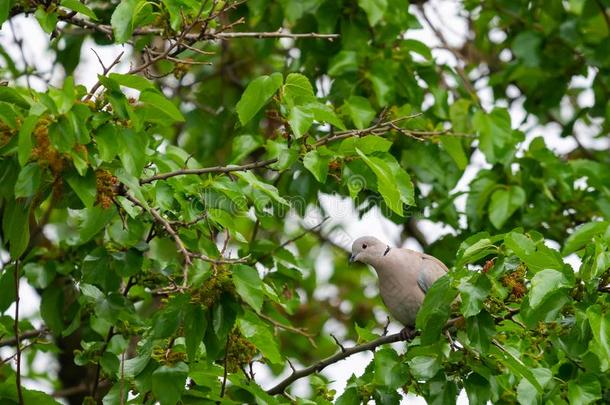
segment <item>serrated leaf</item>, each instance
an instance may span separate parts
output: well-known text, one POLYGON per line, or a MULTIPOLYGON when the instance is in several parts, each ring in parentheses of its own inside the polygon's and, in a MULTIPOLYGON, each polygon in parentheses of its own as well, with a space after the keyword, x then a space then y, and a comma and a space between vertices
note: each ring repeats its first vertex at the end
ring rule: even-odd
POLYGON ((185 363, 181 362, 172 365, 164 365, 158 368, 153 372, 151 381, 152 385, 152 391, 158 401, 163 405, 173 405, 179 402, 185 389, 185 385, 188 374, 189 368, 185 363))
POLYGON ((322 156, 318 150, 312 150, 305 154, 303 158, 303 163, 305 167, 309 170, 320 183, 325 183, 327 177, 328 171, 328 166, 331 158, 328 156, 322 156))
POLYGON ((282 85, 282 75, 279 73, 275 73, 269 76, 266 75, 259 77, 251 82, 247 87, 236 106, 237 114, 242 125, 244 125, 251 120, 262 107, 263 107, 282 85))
POLYGON ((298 73, 290 73, 286 78, 283 88, 283 99, 289 106, 302 105, 315 101, 315 96, 312 85, 307 77, 298 73))
POLYGON ((496 190, 492 195, 490 204, 488 209, 489 213, 489 218, 491 222, 497 229, 501 229, 509 218, 511 217, 516 210, 524 205, 526 201, 525 191, 520 186, 509 186, 509 187, 496 190))
POLYGON ((371 27, 376 25, 384 16, 386 10, 388 6, 387 0, 358 0, 358 5, 366 12, 369 23, 371 27))
POLYGON ((301 138, 309 129, 313 123, 314 118, 313 114, 310 109, 305 106, 294 106, 290 111, 288 117, 288 121, 293 132, 294 137, 297 139, 301 138))
POLYGON ((131 36, 134 28, 133 23, 139 3, 143 0, 125 0, 120 2, 114 11, 111 17, 111 25, 113 29, 115 41, 118 43, 126 43, 131 36))
POLYGON ((261 311, 264 300, 263 283, 258 274, 257 270, 252 267, 241 264, 238 264, 232 267, 232 278, 237 292, 245 302, 249 304, 257 313, 261 311))
POLYGON ((172 120, 176 122, 182 122, 185 120, 184 117, 176 105, 156 90, 152 89, 147 89, 141 92, 139 99, 141 103, 145 103, 157 110, 161 116, 165 116, 172 120))
POLYGON ((82 14, 94 20, 98 19, 94 12, 88 7, 84 4, 77 0, 61 0, 61 6, 65 7, 72 10, 82 14))
POLYGON ((560 289, 568 288, 572 285, 562 272, 551 269, 546 269, 536 273, 531 281, 531 291, 529 297, 529 303, 532 308, 535 308, 543 302, 546 298, 560 289))
POLYGON ((375 157, 368 157, 356 148, 357 153, 374 173, 377 179, 377 188, 387 206, 398 215, 404 216, 401 195, 398 188, 396 186, 395 181, 392 175, 392 171, 388 165, 382 159, 375 157))
POLYGON ((596 235, 604 233, 608 229, 609 223, 606 221, 602 221, 598 222, 590 222, 580 226, 566 239, 562 252, 563 256, 566 256, 584 247, 591 242, 596 235))
POLYGON ((197 351, 204 337, 207 325, 207 319, 204 311, 201 305, 197 304, 190 304, 185 311, 184 321, 184 333, 187 355, 190 362, 195 362, 197 351))
POLYGON ((366 98, 358 96, 351 96, 345 103, 345 108, 357 129, 361 129, 365 128, 373 120, 375 116, 375 112, 370 103, 366 98))
POLYGON ((27 197, 31 197, 37 192, 40 185, 42 174, 42 170, 38 163, 29 163, 20 170, 15 187, 15 198, 27 197))
POLYGON ((276 364, 282 364, 282 358, 276 341, 269 329, 253 312, 247 311, 236 321, 243 336, 255 345, 270 362, 276 364))

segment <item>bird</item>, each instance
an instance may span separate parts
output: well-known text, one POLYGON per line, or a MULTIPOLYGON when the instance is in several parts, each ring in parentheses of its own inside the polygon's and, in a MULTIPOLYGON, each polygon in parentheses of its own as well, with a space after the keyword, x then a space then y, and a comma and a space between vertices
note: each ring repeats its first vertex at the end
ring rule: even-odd
POLYGON ((372 236, 364 236, 355 240, 352 245, 351 254, 349 259, 350 263, 359 262, 372 266, 378 275, 380 295, 385 305, 393 317, 406 327, 400 332, 408 339, 413 333, 417 314, 423 302, 425 295, 433 283, 448 272, 447 266, 434 256, 403 248, 392 248, 387 244, 372 236))

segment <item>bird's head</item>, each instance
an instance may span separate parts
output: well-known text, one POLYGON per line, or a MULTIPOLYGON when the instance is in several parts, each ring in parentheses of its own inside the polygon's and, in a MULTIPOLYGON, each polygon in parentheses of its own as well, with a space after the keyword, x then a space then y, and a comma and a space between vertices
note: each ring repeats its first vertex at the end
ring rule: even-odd
POLYGON ((371 264, 376 260, 386 255, 389 251, 389 246, 373 236, 365 236, 357 239, 353 242, 350 259, 349 258, 350 263, 357 261, 367 264, 371 264))

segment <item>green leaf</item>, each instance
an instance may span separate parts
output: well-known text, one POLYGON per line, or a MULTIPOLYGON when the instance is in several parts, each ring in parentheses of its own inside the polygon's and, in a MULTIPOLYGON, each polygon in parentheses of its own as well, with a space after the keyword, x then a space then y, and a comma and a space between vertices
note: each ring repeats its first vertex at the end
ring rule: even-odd
POLYGON ((263 284, 256 269, 252 267, 241 264, 236 264, 232 269, 233 282, 236 288, 237 293, 241 296, 243 300, 251 306, 256 312, 260 312, 264 301, 263 284))
POLYGON ((3 293, 0 296, 0 313, 4 313, 15 301, 16 296, 15 285, 15 268, 14 264, 10 265, 7 265, 3 270, 0 277, 0 288, 3 293))
POLYGON ((351 96, 345 103, 344 107, 352 120, 357 129, 361 129, 365 128, 374 119, 376 114, 370 103, 368 99, 358 96, 351 96))
POLYGON ((300 138, 308 131, 312 124, 314 119, 313 114, 308 107, 296 106, 291 109, 288 117, 288 121, 293 132, 295 138, 298 139, 300 138))
POLYGON ((368 157, 362 153, 359 149, 355 149, 357 153, 374 173, 377 179, 377 188, 387 206, 393 211, 400 216, 404 216, 400 192, 396 186, 395 180, 392 175, 392 171, 385 161, 376 157, 368 157))
POLYGON ((96 178, 93 170, 88 170, 84 176, 80 176, 76 173, 72 172, 66 178, 67 182, 87 208, 91 208, 94 204, 96 200, 97 191, 96 184, 96 178))
POLYGON ((461 312, 467 318, 478 314, 483 307, 483 303, 489 294, 491 289, 491 283, 486 275, 482 273, 477 273, 469 278, 462 278, 458 287, 461 298, 461 312))
POLYGON ((277 188, 258 179, 253 173, 249 172, 235 172, 236 176, 241 178, 254 188, 259 190, 273 199, 282 205, 289 206, 289 202, 279 195, 277 188))
POLYGON ((417 328, 422 330, 421 340, 422 344, 433 344, 437 342, 443 328, 449 317, 450 311, 450 306, 456 295, 456 290, 451 288, 450 281, 448 276, 443 276, 432 284, 425 296, 424 301, 417 314, 416 323, 417 328))
POLYGON ((282 85, 282 75, 279 73, 274 73, 268 77, 267 75, 259 77, 251 82, 247 87, 236 106, 239 119, 242 125, 244 125, 254 117, 259 110, 263 107, 282 85))
POLYGON ((473 117, 473 127, 479 133, 480 148, 486 157, 487 161, 492 164, 505 161, 513 155, 514 151, 513 146, 518 139, 513 137, 513 133, 511 126, 510 116, 506 109, 495 108, 491 113, 487 114, 480 110, 475 113, 473 117))
POLYGON ((350 137, 343 140, 340 145, 338 152, 343 155, 357 155, 356 148, 366 155, 370 155, 376 152, 387 152, 392 145, 392 142, 382 137, 375 135, 371 135, 364 137, 350 137))
POLYGON ((370 26, 374 26, 380 21, 381 21, 388 6, 388 0, 358 0, 359 6, 366 12, 367 16, 370 26))
POLYGON ((154 84, 152 83, 144 77, 134 74, 125 74, 111 73, 107 76, 120 85, 142 91, 149 89, 154 89, 154 84))
POLYGON ((174 405, 179 402, 185 389, 185 385, 188 374, 189 368, 186 363, 180 362, 173 365, 164 365, 156 369, 152 374, 152 391, 157 400, 163 405, 174 405))
POLYGON ((137 9, 142 0, 122 0, 115 9, 111 17, 111 25, 113 29, 115 41, 118 43, 124 43, 128 41, 132 34, 134 26, 133 22, 135 18, 137 9))
POLYGON ((608 228, 609 224, 607 221, 602 221, 598 222, 590 222, 578 227, 566 240, 562 252, 563 256, 566 256, 584 247, 591 242, 596 235, 605 233, 608 228))
POLYGON ((460 137, 454 136, 440 136, 441 142, 444 148, 454 161, 460 170, 464 170, 468 164, 468 159, 465 153, 461 138, 460 137))
POLYGON ((375 378, 377 384, 385 386, 391 389, 395 390, 403 385, 408 372, 404 364, 400 364, 398 355, 394 349, 388 347, 384 347, 376 351, 374 356, 375 378))
POLYGON ((524 190, 518 186, 509 186, 506 188, 502 188, 495 191, 492 195, 488 211, 489 211, 489 218, 491 222, 497 229, 501 229, 514 212, 525 204, 526 198, 524 190))
POLYGON ((466 327, 468 338, 473 346, 481 353, 486 353, 489 349, 491 340, 495 333, 495 326, 493 317, 485 310, 472 317, 466 318, 466 327))
POLYGON ((589 307, 586 312, 594 339, 595 340, 589 343, 590 346, 594 344, 597 346, 597 352, 601 354, 600 360, 605 363, 604 369, 607 369, 610 364, 610 313, 606 310, 602 312, 602 308, 598 303, 589 307))
POLYGON ((9 13, 10 8, 13 6, 12 1, 2 1, 4 2, 0 2, 0 26, 8 19, 9 13))
POLYGON ((319 122, 323 122, 328 123, 340 129, 345 130, 346 128, 344 124, 341 120, 335 113, 334 109, 329 105, 323 104, 319 102, 312 102, 305 106, 313 115, 314 119, 319 122))
POLYGON ((497 344, 491 346, 489 353, 510 370, 514 374, 519 377, 524 377, 538 392, 542 392, 542 387, 530 369, 522 361, 501 345, 497 344))
POLYGON ((51 266, 40 263, 33 263, 31 262, 24 265, 23 271, 29 282, 33 287, 41 289, 45 289, 54 279, 56 274, 55 270, 51 266))
POLYGON ((30 205, 21 201, 13 200, 6 200, 5 203, 3 217, 3 227, 4 235, 10 244, 10 252, 11 256, 14 260, 20 257, 25 250, 29 242, 30 235, 29 230, 30 229, 29 222, 30 205))
POLYGON ((100 206, 93 206, 82 211, 82 219, 83 219, 78 228, 79 232, 79 240, 81 244, 86 243, 104 229, 116 213, 116 209, 112 208, 105 209, 100 206))
POLYGON ((578 380, 570 380, 568 383, 568 396, 569 404, 574 405, 587 405, 595 402, 601 399, 601 385, 598 377, 591 373, 587 373, 578 377, 578 380))
POLYGON ((40 185, 42 174, 42 170, 38 164, 39 163, 29 163, 21 169, 15 185, 15 198, 26 197, 31 197, 37 192, 40 185))
POLYGON ((130 128, 123 128, 121 132, 115 137, 115 142, 119 145, 118 154, 121 161, 126 171, 131 175, 139 178, 146 163, 146 148, 148 141, 148 137, 143 133, 134 131, 130 128))
MULTIPOLYGON (((26 99, 22 97, 20 93, 15 89, 11 87, 5 86, 0 86, 0 101, 6 102, 17 106, 26 110, 30 108, 30 105, 26 99)), ((4 1, 3 4, 7 4, 4 1)))
POLYGON ((474 405, 483 405, 487 404, 490 399, 491 395, 491 391, 489 381, 476 372, 470 374, 467 378, 464 383, 469 403, 469 404, 474 405))
POLYGON ((42 6, 38 6, 34 14, 39 23, 41 28, 48 34, 51 34, 54 30, 57 24, 58 20, 58 16, 56 12, 49 12, 42 6))
POLYGON ((461 243, 456 256, 456 267, 461 267, 468 263, 473 263, 488 255, 496 253, 498 250, 488 232, 481 232, 467 238, 466 240, 461 243))
MULTIPOLYGON (((517 398, 520 404, 527 405, 529 404, 536 405, 540 403, 541 395, 528 379, 522 378, 517 387, 517 398)), ((533 368, 532 373, 543 388, 553 376, 550 370, 543 368, 533 368)))
POLYGON ((328 70, 328 74, 334 77, 339 76, 346 73, 356 72, 358 69, 358 61, 357 52, 348 50, 342 50, 333 57, 330 61, 328 70))
POLYGON ((237 319, 237 324, 243 336, 253 343, 270 362, 274 364, 282 364, 282 357, 274 337, 266 325, 251 311, 245 311, 243 315, 237 319))
POLYGON ((184 333, 187 355, 190 362, 195 362, 197 351, 204 337, 207 325, 207 320, 203 308, 198 304, 189 304, 185 311, 184 321, 184 333))
POLYGON ((562 272, 551 269, 545 269, 535 274, 531 281, 531 291, 529 297, 529 303, 532 308, 539 306, 547 297, 559 290, 571 287, 573 285, 566 278, 562 272))
POLYGON ((316 100, 313 88, 308 78, 301 74, 297 73, 290 73, 286 78, 283 88, 283 95, 282 100, 286 102, 290 106, 302 105, 316 100))
POLYGON ((416 378, 426 380, 431 378, 435 376, 441 368, 441 364, 437 356, 423 356, 416 356, 407 362, 409 366, 411 371, 416 378))
POLYGON ((320 183, 325 183, 327 177, 328 171, 328 167, 331 157, 329 156, 324 156, 317 150, 312 150, 305 154, 303 161, 304 166, 309 170, 320 183))
POLYGON ((38 120, 38 116, 34 115, 26 117, 19 131, 18 148, 18 158, 20 166, 24 166, 27 162, 30 159, 33 145, 32 140, 32 132, 36 125, 38 120))
POLYGON ((64 311, 63 306, 64 308, 63 289, 59 286, 55 286, 55 288, 49 288, 44 291, 41 298, 40 311, 41 316, 47 327, 55 334, 59 336, 61 335, 64 327, 63 315, 64 311))
POLYGON ((62 0, 60 4, 62 6, 82 14, 94 20, 98 19, 94 12, 88 7, 79 1, 77 0, 62 0))
POLYGON ((161 116, 165 116, 175 122, 184 122, 184 117, 176 105, 165 97, 165 96, 154 89, 145 89, 140 93, 139 101, 148 105, 158 111, 161 116))

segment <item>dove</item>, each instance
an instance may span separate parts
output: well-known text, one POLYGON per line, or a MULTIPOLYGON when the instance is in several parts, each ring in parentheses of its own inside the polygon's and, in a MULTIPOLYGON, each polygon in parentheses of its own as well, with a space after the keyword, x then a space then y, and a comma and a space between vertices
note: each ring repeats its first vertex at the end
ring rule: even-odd
POLYGON ((442 262, 433 256, 408 249, 400 248, 393 248, 373 236, 364 236, 353 241, 350 262, 360 262, 372 266, 378 274, 380 295, 384 303, 392 316, 405 326, 403 333, 413 332, 417 314, 423 302, 426 293, 435 281, 444 275, 449 270, 442 262))

